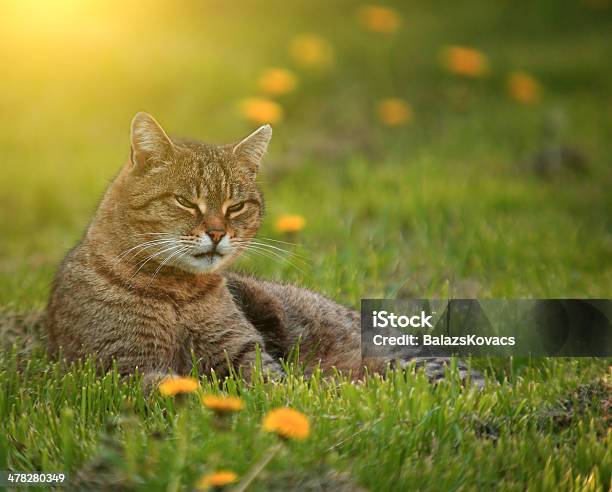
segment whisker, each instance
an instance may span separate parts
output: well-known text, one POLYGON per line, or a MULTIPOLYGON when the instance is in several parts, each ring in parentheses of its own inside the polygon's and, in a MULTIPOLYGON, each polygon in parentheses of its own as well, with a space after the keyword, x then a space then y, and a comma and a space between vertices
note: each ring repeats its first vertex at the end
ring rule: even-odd
POLYGON ((181 246, 181 244, 178 244, 174 242, 173 241, 172 245, 166 248, 159 250, 153 254, 143 260, 142 260, 140 264, 145 263, 154 258, 168 251, 170 251, 176 248, 181 246))
MULTIPOLYGON (((251 244, 253 243, 247 245, 247 247, 261 251, 267 252, 269 254, 276 256, 280 258, 287 258, 293 256, 292 253, 281 250, 281 251, 272 250, 258 244, 251 244)), ((295 259, 301 262, 305 260, 298 256, 297 255, 295 259)))
POLYGON ((183 246, 182 244, 176 244, 167 248, 162 250, 148 257, 145 261, 141 263, 138 269, 130 278, 130 279, 134 278, 149 261, 154 258, 164 253, 183 246))
POLYGON ((266 247, 279 250, 290 254, 295 254, 295 252, 291 250, 282 248, 277 246, 258 241, 259 238, 243 239, 239 238, 235 238, 231 240, 234 242, 243 243, 255 244, 266 247))
POLYGON ((279 240, 274 239, 266 237, 260 236, 256 236, 257 240, 258 239, 279 243, 295 246, 301 245, 299 243, 295 243, 279 240))
POLYGON ((249 243, 245 245, 249 248, 256 249, 260 251, 264 251, 268 253, 276 256, 284 260, 288 258, 280 253, 284 253, 285 255, 294 257, 294 259, 303 265, 307 265, 308 263, 304 257, 300 256, 288 251, 277 248, 273 249, 269 249, 265 246, 269 245, 262 245, 258 243, 249 243))
POLYGON ((291 255, 301 258, 303 258, 302 256, 298 254, 293 251, 290 251, 276 246, 263 243, 256 241, 250 241, 250 245, 251 244, 267 248, 270 248, 291 255))
POLYGON ((175 262, 181 259, 182 257, 191 252, 191 248, 188 248, 184 250, 175 258, 175 262))
POLYGON ((264 255, 256 251, 248 249, 245 249, 241 251, 241 255, 247 258, 248 259, 253 259, 253 256, 260 257, 268 259, 270 259, 270 257, 264 255))
POLYGON ((141 249, 145 249, 152 246, 167 243, 174 242, 173 240, 167 239, 158 239, 154 240, 148 241, 139 244, 121 253, 116 257, 116 261, 120 260, 132 251, 139 248, 141 249))
POLYGON ((249 251, 272 260, 280 260, 291 266, 306 275, 306 272, 283 256, 273 251, 262 249, 252 245, 248 245, 244 250, 249 251))
POLYGON ((157 274, 170 259, 177 255, 182 254, 190 250, 192 246, 186 246, 182 245, 184 246, 177 251, 171 253, 158 267, 155 271, 151 279, 151 281, 154 279, 157 274))
POLYGON ((289 266, 297 270, 306 276, 308 275, 304 270, 295 264, 283 257, 275 256, 269 254, 269 252, 259 251, 253 250, 249 250, 248 253, 252 253, 268 259, 274 261, 279 260, 289 266))

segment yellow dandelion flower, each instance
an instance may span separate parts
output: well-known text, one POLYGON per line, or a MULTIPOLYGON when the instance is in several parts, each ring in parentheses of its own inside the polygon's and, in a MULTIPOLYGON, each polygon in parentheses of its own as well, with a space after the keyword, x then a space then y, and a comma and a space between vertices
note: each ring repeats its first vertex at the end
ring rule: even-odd
POLYGON ((449 46, 444 49, 442 53, 441 60, 444 67, 449 71, 456 74, 472 77, 479 77, 488 74, 488 61, 486 55, 479 51, 471 48, 460 46, 449 46))
POLYGON ((518 71, 510 74, 507 81, 507 88, 512 98, 519 102, 526 104, 532 104, 539 101, 541 93, 541 88, 539 82, 532 76, 525 72, 518 71))
POLYGON ((271 123, 277 123, 283 118, 283 108, 277 103, 268 99, 262 98, 247 98, 240 102, 239 107, 241 114, 247 119, 258 124, 271 123))
POLYGON ((301 231, 305 226, 306 223, 305 218, 299 215, 288 215, 283 215, 278 218, 275 224, 276 229, 280 232, 293 233, 301 231))
POLYGON ((237 397, 227 396, 221 396, 207 395, 202 398, 203 405, 218 414, 226 414, 239 411, 245 406, 243 400, 237 397))
POLYGON ((270 95, 280 95, 285 94, 294 90, 297 84, 297 78, 294 73, 286 69, 280 68, 271 68, 264 71, 259 79, 259 86, 261 90, 270 95))
POLYGON ((359 9, 358 14, 358 19, 364 28, 372 32, 390 34, 397 31, 401 23, 401 19, 397 11, 391 8, 375 5, 368 5, 359 9))
POLYGON ((264 430, 268 432, 275 433, 284 438, 299 440, 305 440, 309 435, 310 431, 308 418, 302 413, 290 408, 279 408, 269 412, 265 417, 263 423, 264 430))
POLYGON ((406 102, 398 98, 389 98, 380 101, 377 106, 377 115, 380 122, 387 126, 395 127, 404 125, 410 121, 412 116, 412 109, 406 102))
POLYGON ((222 470, 202 476, 195 485, 196 490, 205 491, 212 487, 222 487, 236 482, 238 478, 237 474, 231 471, 225 470, 222 470))
POLYGON ((188 377, 178 377, 168 376, 159 385, 159 391, 164 396, 174 396, 178 394, 191 393, 197 390, 199 386, 198 380, 188 377))
POLYGON ((304 67, 315 68, 324 68, 329 66, 333 63, 334 57, 333 47, 323 38, 314 34, 300 34, 292 39, 289 45, 289 52, 295 62, 304 67))

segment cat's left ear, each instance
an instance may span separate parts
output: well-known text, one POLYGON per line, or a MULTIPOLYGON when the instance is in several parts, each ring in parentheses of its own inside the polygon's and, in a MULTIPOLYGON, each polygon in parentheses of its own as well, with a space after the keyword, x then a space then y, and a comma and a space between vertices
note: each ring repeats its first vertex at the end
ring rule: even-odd
POLYGON ((272 129, 270 125, 264 125, 233 146, 232 152, 237 158, 240 163, 244 165, 256 176, 261 162, 266 152, 272 136, 272 129))

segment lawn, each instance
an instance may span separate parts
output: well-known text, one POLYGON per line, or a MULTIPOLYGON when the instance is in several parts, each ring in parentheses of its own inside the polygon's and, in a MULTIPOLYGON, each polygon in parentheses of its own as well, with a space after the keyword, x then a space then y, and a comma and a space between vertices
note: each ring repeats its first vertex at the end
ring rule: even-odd
MULTIPOLYGON (((129 154, 129 121, 137 110, 148 110, 172 133, 221 143, 236 140, 261 123, 245 114, 245 98, 264 97, 284 112, 271 115, 275 134, 260 178, 268 213, 260 236, 295 243, 282 258, 244 258, 235 269, 308 287, 358 309, 360 298, 395 297, 612 297, 612 64, 612 9, 603 1, 535 1, 518 8, 511 3, 474 1, 462 6, 450 1, 399 3, 373 27, 358 2, 185 2, 175 3, 59 0, 53 8, 34 0, 8 2, 0 26, 7 41, 0 46, 3 67, 0 130, 0 305, 6 313, 42 310, 57 263, 83 232, 105 187, 129 154), (285 67, 298 81, 287 94, 271 95, 258 79, 267 67, 285 67), (519 71, 526 73, 537 88, 521 100, 508 89, 508 75, 519 71), (467 74, 448 67, 446 46, 469 46, 467 74), (274 223, 285 213, 305 217, 305 228, 291 237, 277 230, 274 223), (318 42, 319 54, 308 67, 295 38, 305 32, 318 42), (399 98, 401 108, 396 124, 381 114, 380 101, 399 98), (579 170, 559 158, 547 159, 550 152, 575 155, 579 170)), ((201 475, 224 468, 244 477, 279 441, 261 428, 262 417, 272 408, 290 405, 310 419, 310 436, 303 441, 287 441, 252 484, 253 490, 511 490, 607 490, 612 483, 611 384, 610 359, 477 360, 474 364, 485 369, 491 384, 482 392, 464 390, 453 377, 434 388, 419 374, 392 373, 385 379, 374 376, 355 386, 341 377, 305 379, 294 365, 282 385, 257 380, 249 387, 235 378, 221 382, 202 374, 200 394, 221 393, 241 396, 246 407, 221 421, 192 394, 179 401, 156 394, 145 398, 137 380, 119 381, 116 375, 96 376, 89 364, 65 369, 37 350, 24 360, 11 351, 0 353, 0 470, 67 472, 74 489, 96 490, 93 478, 117 490, 190 490, 201 475)))

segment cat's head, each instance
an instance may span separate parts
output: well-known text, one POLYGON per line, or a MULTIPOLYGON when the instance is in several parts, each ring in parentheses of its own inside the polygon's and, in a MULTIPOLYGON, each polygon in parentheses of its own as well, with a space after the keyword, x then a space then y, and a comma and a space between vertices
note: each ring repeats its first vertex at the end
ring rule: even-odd
POLYGON ((257 232, 263 215, 263 198, 256 184, 256 179, 260 164, 272 135, 272 128, 266 124, 246 137, 232 144, 219 146, 170 138, 152 116, 141 112, 134 117, 131 127, 131 159, 122 173, 120 186, 121 208, 116 210, 121 216, 121 227, 125 228, 122 250, 125 260, 139 265, 148 259, 149 265, 170 266, 194 273, 200 273, 217 270, 238 256, 257 232))

